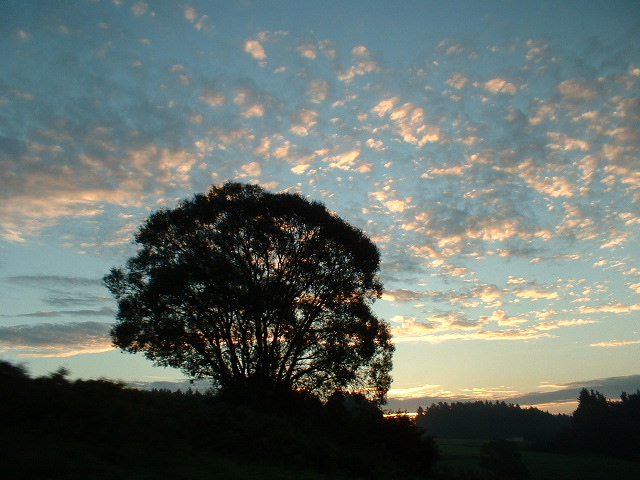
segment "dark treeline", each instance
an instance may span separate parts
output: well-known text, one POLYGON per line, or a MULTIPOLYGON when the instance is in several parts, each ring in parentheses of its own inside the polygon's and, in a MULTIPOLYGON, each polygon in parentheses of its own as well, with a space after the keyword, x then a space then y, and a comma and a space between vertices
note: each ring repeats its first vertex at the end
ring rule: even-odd
POLYGON ((582 389, 579 396, 579 404, 571 419, 569 428, 565 429, 558 435, 554 444, 555 450, 571 453, 595 453, 608 455, 631 460, 640 461, 640 390, 632 394, 622 393, 619 401, 612 401, 597 391, 582 389))
POLYGON ((554 415, 535 408, 522 408, 518 405, 508 404, 503 401, 493 402, 475 401, 477 402, 455 402, 450 404, 445 402, 434 404, 426 409, 420 409, 419 414, 416 420, 417 425, 439 438, 478 439, 522 439, 528 441, 536 441, 547 440, 569 424, 570 417, 563 415, 554 415))
POLYGON ((619 401, 612 401, 597 391, 581 389, 578 407, 572 415, 554 415, 535 408, 525 408, 503 402, 459 402, 434 404, 425 409, 420 408, 416 424, 430 434, 438 438, 473 439, 518 439, 535 448, 560 453, 582 453, 608 455, 630 460, 640 461, 640 390, 633 394, 622 393, 619 401))
POLYGON ((286 398, 246 401, 190 392, 150 391, 135 390, 107 380, 68 380, 66 371, 60 370, 46 377, 32 378, 20 367, 0 360, 0 451, 3 473, 8 478, 45 478, 49 479, 154 478, 255 478, 259 471, 261 478, 370 478, 422 478, 430 473, 439 455, 435 442, 406 418, 385 418, 379 408, 362 397, 337 394, 325 403, 309 395, 292 393, 286 398))

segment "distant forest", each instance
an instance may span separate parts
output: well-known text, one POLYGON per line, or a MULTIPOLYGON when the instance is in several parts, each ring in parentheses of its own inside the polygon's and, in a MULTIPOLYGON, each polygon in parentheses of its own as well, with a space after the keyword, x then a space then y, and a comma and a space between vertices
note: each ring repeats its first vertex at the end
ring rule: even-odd
POLYGON ((623 392, 617 401, 610 400, 597 391, 582 389, 578 398, 579 404, 573 415, 554 415, 532 407, 526 408, 503 402, 461 402, 433 404, 426 409, 420 408, 415 424, 437 438, 476 439, 502 439, 526 442, 534 448, 561 453, 578 453, 601 454, 640 462, 640 390, 632 394, 623 392))
POLYGON ((493 403, 491 402, 475 401, 477 402, 457 402, 451 403, 441 402, 424 409, 419 409, 419 414, 416 420, 417 425, 429 433, 441 438, 474 439, 520 439, 531 442, 545 440, 570 425, 570 417, 566 415, 554 415, 535 408, 523 408, 513 404, 508 404, 503 401, 493 403))

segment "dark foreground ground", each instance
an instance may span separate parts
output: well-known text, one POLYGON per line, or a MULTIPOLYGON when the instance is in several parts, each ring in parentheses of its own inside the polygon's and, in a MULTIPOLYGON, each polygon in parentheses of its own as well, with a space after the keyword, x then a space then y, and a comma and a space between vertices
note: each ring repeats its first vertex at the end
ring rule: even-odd
MULTIPOLYGON (((68 381, 63 371, 32 380, 21 368, 0 361, 0 477, 9 479, 94 479, 221 479, 240 480, 301 479, 316 480, 377 479, 493 480, 516 478, 486 468, 486 440, 435 439, 428 437, 407 417, 386 418, 368 403, 345 397, 324 405, 304 395, 281 401, 250 404, 191 393, 147 392, 130 389, 109 381, 68 381)), ((521 464, 518 477, 534 480, 634 480, 639 478, 640 463, 596 455, 546 453, 530 449, 527 443, 511 444, 521 464)))
POLYGON ((385 419, 381 411, 361 398, 342 397, 324 404, 309 396, 297 394, 284 398, 247 401, 196 394, 164 391, 148 392, 130 389, 108 381, 68 381, 64 371, 33 379, 18 367, 0 361, 0 478, 17 479, 190 479, 376 479, 427 479, 438 457, 438 451, 432 438, 423 438, 421 431, 407 418, 385 419))

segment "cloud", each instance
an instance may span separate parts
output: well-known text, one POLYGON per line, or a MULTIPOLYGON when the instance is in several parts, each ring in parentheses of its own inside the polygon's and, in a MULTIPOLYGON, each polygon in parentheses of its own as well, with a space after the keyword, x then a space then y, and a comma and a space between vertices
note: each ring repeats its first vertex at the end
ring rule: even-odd
POLYGON ((72 322, 74 323, 54 324, 48 323, 33 325, 21 325, 6 327, 0 327, 0 351, 6 352, 11 351, 17 351, 21 357, 64 357, 82 354, 107 352, 113 349, 109 335, 110 324, 97 322, 72 322))
POLYGON ((355 78, 378 70, 378 63, 372 59, 371 53, 369 51, 365 46, 360 45, 353 48, 352 53, 355 63, 349 68, 338 75, 339 80, 347 83, 352 82, 355 78))
POLYGON ((291 171, 296 174, 301 175, 308 171, 311 167, 311 165, 309 164, 301 164, 291 168, 291 171))
POLYGON ((83 286, 98 286, 102 287, 103 283, 102 279, 94 278, 72 276, 52 275, 17 275, 7 277, 7 281, 21 284, 30 285, 59 286, 83 286))
POLYGON ((516 328, 514 327, 528 321, 524 318, 510 317, 503 311, 494 312, 491 316, 481 315, 476 320, 463 311, 453 311, 451 312, 431 314, 424 322, 414 316, 396 315, 391 319, 393 339, 396 343, 413 342, 423 342, 435 344, 455 340, 496 341, 503 340, 520 341, 548 337, 552 336, 535 328, 526 327, 516 328))
POLYGON ((392 111, 399 100, 399 96, 394 97, 390 98, 380 101, 372 110, 376 114, 381 117, 384 117, 392 111))
POLYGON ((201 15, 199 18, 197 12, 194 7, 189 7, 184 10, 184 18, 193 24, 197 30, 201 30, 205 28, 209 17, 206 15, 201 15))
POLYGON ((0 208, 0 215, 5 219, 0 229, 0 233, 6 240, 14 242, 25 242, 27 237, 37 236, 40 231, 56 224, 61 217, 73 217, 77 218, 98 217, 104 213, 103 209, 96 207, 94 199, 100 196, 117 198, 117 193, 88 190, 79 191, 75 189, 69 189, 69 191, 51 195, 52 198, 44 198, 39 196, 23 195, 18 195, 6 200, 0 208))
POLYGON ((464 174, 468 167, 463 165, 457 165, 457 166, 438 168, 433 168, 427 173, 423 174, 423 178, 427 178, 441 176, 460 176, 464 174))
POLYGON ((401 400, 406 399, 411 399, 420 397, 425 396, 428 394, 432 394, 439 389, 442 385, 434 385, 426 384, 420 386, 405 388, 393 388, 389 390, 388 395, 389 398, 397 399, 401 400))
MULTIPOLYGON (((565 134, 558 132, 547 132, 547 135, 553 143, 546 145, 551 149, 564 151, 577 149, 583 151, 588 151, 591 147, 588 142, 576 138, 572 138, 565 134)), ((590 170, 594 164, 585 165, 585 170, 590 170)))
POLYGON ((141 16, 147 13, 149 5, 145 2, 143 1, 139 1, 135 3, 134 3, 131 8, 132 11, 135 16, 141 16))
POLYGON ((398 198, 399 194, 391 189, 386 188, 382 190, 370 192, 369 196, 371 200, 378 202, 383 205, 385 209, 392 213, 401 213, 407 210, 414 208, 412 204, 413 199, 411 197, 403 198, 398 198))
POLYGON ((512 326, 528 322, 528 319, 516 316, 510 316, 506 311, 502 310, 496 310, 489 316, 481 317, 481 319, 488 323, 491 322, 496 322, 500 326, 512 326))
POLYGON ((598 321, 592 320, 576 319, 571 320, 560 320, 556 321, 539 323, 534 327, 538 330, 546 331, 553 330, 564 327, 580 326, 599 323, 598 321))
POLYGON ((324 158, 326 162, 328 162, 330 169, 336 169, 345 170, 347 171, 356 169, 357 162, 356 161, 360 156, 361 152, 359 148, 354 148, 354 149, 324 158))
POLYGON ((630 376, 612 377, 558 384, 544 382, 538 387, 543 391, 522 392, 508 386, 503 385, 495 387, 478 387, 450 390, 442 385, 421 385, 413 387, 390 389, 388 393, 389 400, 387 406, 392 410, 404 410, 415 411, 418 405, 427 407, 434 403, 443 402, 464 402, 481 400, 485 401, 505 401, 525 407, 531 406, 554 413, 570 414, 577 408, 579 393, 582 388, 597 390, 608 398, 614 400, 618 399, 622 392, 635 392, 640 387, 640 375, 628 375, 630 376))
POLYGON ((22 291, 32 299, 38 298, 39 302, 53 308, 52 310, 25 311, 28 307, 21 304, 7 309, 23 313, 0 314, 0 317, 14 318, 23 317, 37 318, 60 317, 114 317, 116 313, 112 299, 106 296, 106 292, 101 278, 55 275, 19 275, 4 277, 5 284, 10 291, 22 291))
POLYGON ((458 90, 465 88, 469 82, 469 80, 463 73, 459 72, 454 72, 449 78, 446 82, 446 84, 458 90))
POLYGON ((190 21, 195 21, 197 17, 197 13, 195 9, 193 7, 189 7, 184 10, 184 18, 190 21))
POLYGON ((594 307, 587 306, 581 305, 579 309, 580 313, 585 313, 589 314, 594 313, 610 313, 623 314, 632 312, 640 310, 640 304, 634 304, 630 305, 619 303, 614 304, 607 304, 594 307))
MULTIPOLYGON (((108 307, 104 307, 97 310, 69 310, 47 311, 40 311, 10 315, 13 317, 24 317, 45 318, 49 317, 72 316, 88 317, 93 316, 99 316, 114 317, 116 313, 115 309, 108 307)), ((46 303, 55 304, 64 304, 64 301, 61 302, 54 300, 46 303)), ((90 302, 90 299, 85 299, 84 302, 90 302)), ((78 300, 72 303, 74 304, 78 304, 78 300)))
POLYGON ((315 110, 303 108, 293 114, 294 124, 291 126, 290 131, 298 135, 303 136, 309 135, 313 128, 317 126, 319 115, 317 111, 315 110))
POLYGON ((335 44, 332 40, 323 40, 319 42, 319 47, 324 53, 328 58, 333 59, 337 57, 337 48, 335 44))
POLYGON ((514 95, 517 93, 517 87, 512 83, 510 83, 505 80, 501 78, 495 78, 488 81, 484 84, 484 88, 490 92, 495 94, 500 93, 514 95))
POLYGON ((265 108, 263 104, 256 103, 247 107, 247 108, 240 113, 243 118, 260 117, 264 116, 265 112, 265 108))
POLYGON ((238 175, 242 178, 259 178, 262 172, 262 165, 258 162, 250 162, 252 163, 241 166, 242 173, 238 175))
POLYGON ((307 94, 310 98, 312 103, 318 104, 323 102, 327 100, 330 87, 330 83, 325 80, 321 79, 315 79, 310 81, 307 90, 307 94))
POLYGON ((442 385, 427 385, 429 384, 415 387, 401 388, 393 388, 388 391, 389 406, 408 401, 412 401, 416 405, 428 406, 439 401, 458 402, 482 400, 492 401, 502 399, 507 399, 518 394, 518 391, 504 386, 492 387, 475 387, 452 390, 445 389, 442 385))
POLYGON ((613 340, 611 341, 606 341, 595 343, 590 344, 591 347, 599 347, 603 348, 618 347, 625 347, 631 345, 636 345, 640 344, 640 340, 626 341, 613 340))
POLYGON ((213 90, 207 90, 200 95, 199 99, 212 107, 216 107, 225 105, 226 101, 226 97, 223 93, 213 90))
POLYGON ((431 143, 437 143, 443 139, 443 134, 440 126, 427 122, 425 109, 413 102, 407 102, 399 104, 400 96, 393 96, 380 101, 371 109, 371 112, 376 114, 380 118, 388 117, 392 124, 394 133, 403 141, 421 148, 431 143))
POLYGON ((22 29, 19 29, 17 33, 17 38, 21 41, 26 41, 30 39, 31 38, 31 34, 30 34, 26 31, 22 29))
POLYGON ((597 91, 590 85, 586 82, 581 82, 574 80, 567 80, 559 84, 558 88, 560 92, 566 99, 571 100, 583 101, 594 100, 599 97, 597 91))
POLYGON ((262 45, 259 41, 255 40, 247 40, 244 45, 244 51, 250 55, 257 60, 264 60, 268 57, 262 45))
POLYGON ((539 167, 532 161, 526 161, 518 167, 520 177, 532 188, 539 193, 556 198, 561 197, 573 197, 577 191, 575 184, 569 179, 560 175, 555 175, 551 176, 544 170, 539 167))
POLYGON ((382 296, 382 299, 395 303, 407 303, 414 302, 418 301, 424 297, 424 293, 418 292, 413 291, 405 289, 397 289, 393 290, 385 291, 382 296))
POLYGON ((301 57, 309 59, 313 59, 312 60, 317 58, 317 54, 315 45, 309 43, 305 43, 297 47, 296 49, 299 53, 301 57))
POLYGON ((547 299, 545 300, 557 299, 559 296, 557 291, 551 291, 545 290, 538 288, 527 288, 523 289, 518 289, 513 292, 517 297, 529 299, 534 300, 547 299))

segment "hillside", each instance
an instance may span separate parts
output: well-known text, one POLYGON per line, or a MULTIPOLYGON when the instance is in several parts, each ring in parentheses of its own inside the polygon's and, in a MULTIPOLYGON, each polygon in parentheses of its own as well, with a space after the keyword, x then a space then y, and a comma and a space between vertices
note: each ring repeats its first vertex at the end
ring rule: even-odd
POLYGON ((63 370, 46 377, 31 378, 20 368, 0 361, 0 381, 2 417, 0 423, 3 472, 9 478, 85 479, 118 478, 141 479, 161 478, 190 479, 260 479, 424 478, 431 470, 438 455, 433 440, 421 438, 421 432, 407 419, 385 419, 379 410, 355 398, 330 401, 324 405, 307 396, 295 395, 281 401, 244 404, 226 402, 208 395, 162 391, 147 392, 131 389, 106 380, 68 381, 63 370))

